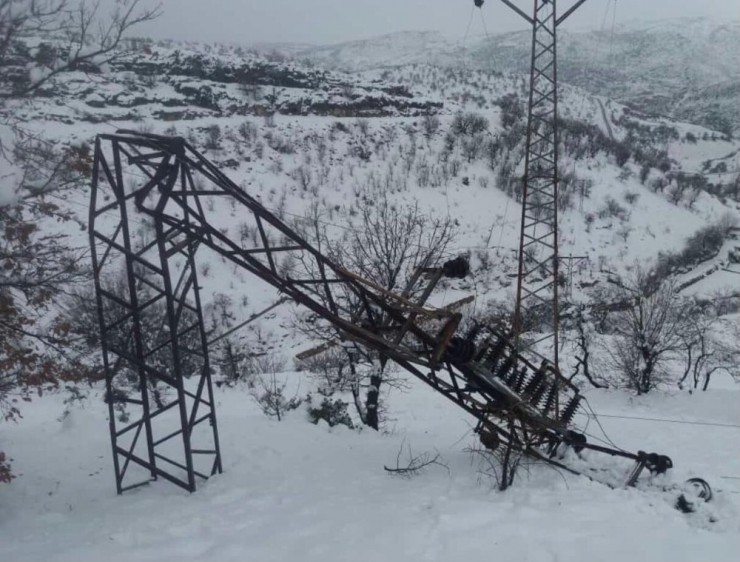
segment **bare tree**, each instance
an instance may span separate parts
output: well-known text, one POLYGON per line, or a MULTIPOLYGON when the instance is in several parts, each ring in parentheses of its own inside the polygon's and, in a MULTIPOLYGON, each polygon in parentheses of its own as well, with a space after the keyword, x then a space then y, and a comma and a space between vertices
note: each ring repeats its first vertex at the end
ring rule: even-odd
POLYGON ((571 380, 581 373, 591 385, 596 388, 605 388, 609 385, 605 382, 598 380, 592 371, 591 360, 592 349, 594 345, 592 340, 593 328, 593 324, 589 317, 589 314, 585 306, 579 304, 575 306, 575 338, 576 352, 573 354, 576 361, 576 368, 571 378, 571 380))
POLYGON ((461 112, 456 114, 451 125, 451 130, 455 136, 475 136, 485 133, 489 128, 489 121, 481 115, 473 112, 461 112))
MULTIPOLYGON (((76 360, 72 349, 74 336, 71 324, 57 310, 57 296, 71 284, 85 277, 87 271, 81 265, 85 251, 70 248, 67 238, 45 231, 45 222, 75 221, 74 215, 60 207, 55 200, 64 189, 74 189, 85 183, 92 170, 92 157, 86 145, 60 147, 39 134, 28 131, 19 122, 13 109, 16 100, 33 96, 54 83, 64 72, 76 70, 88 71, 113 59, 124 34, 134 26, 157 16, 160 9, 143 10, 140 0, 119 0, 112 14, 102 15, 98 2, 74 2, 66 0, 0 0, 0 170, 0 362, 0 414, 6 421, 19 417, 18 403, 41 389, 90 376, 90 372, 76 360)), ((5 456, 0 453, 0 480, 10 479, 10 473, 5 456)))
POLYGON ((643 268, 636 266, 631 276, 622 280, 613 293, 614 301, 621 303, 620 309, 611 315, 610 324, 612 338, 606 349, 608 367, 619 373, 628 387, 640 394, 647 393, 668 378, 667 364, 680 354, 693 320, 693 302, 679 296, 675 281, 658 279, 643 268))
POLYGON ((472 458, 477 460, 479 464, 479 473, 481 476, 492 480, 500 491, 504 491, 513 485, 517 473, 523 459, 523 455, 520 451, 514 450, 510 446, 502 447, 497 447, 492 449, 484 445, 475 445, 465 450, 470 453, 472 458))
POLYGON ((441 121, 437 114, 429 113, 422 118, 422 128, 424 135, 427 139, 431 139, 441 128, 441 121))
POLYGON ((118 55, 117 50, 125 33, 136 25, 156 18, 160 12, 159 6, 149 9, 141 9, 142 0, 118 0, 111 15, 100 15, 100 0, 89 2, 74 2, 67 0, 0 0, 0 67, 3 77, 0 81, 0 98, 24 97, 32 94, 61 74, 72 70, 85 69, 91 64, 97 66, 110 62, 118 55), (51 40, 33 52, 19 39, 34 37, 51 40))
POLYGON ((262 89, 260 85, 253 83, 248 82, 244 82, 239 85, 239 89, 244 95, 248 101, 259 102, 262 98, 262 89))
POLYGON ((740 349, 724 340, 717 329, 719 321, 707 314, 695 314, 688 329, 682 338, 683 343, 684 371, 677 385, 682 388, 688 383, 691 388, 706 391, 713 375, 719 372, 724 372, 737 379, 740 374, 740 349))
MULTIPOLYGON (((409 206, 395 204, 382 194, 374 203, 368 198, 357 220, 341 239, 333 240, 328 237, 316 208, 312 217, 304 227, 307 235, 313 239, 316 245, 344 268, 391 292, 400 292, 405 289, 412 274, 418 267, 436 264, 455 236, 454 223, 448 218, 436 218, 425 216, 417 203, 409 206)), ((374 353, 357 346, 342 346, 344 361, 337 371, 344 374, 337 386, 348 384, 352 392, 356 409, 363 423, 377 430, 380 423, 381 392, 384 387, 398 387, 401 382, 388 364, 374 353)), ((337 337, 331 327, 312 318, 310 322, 298 321, 297 327, 311 336, 324 342, 333 340, 337 337)), ((346 304, 350 310, 359 310, 360 303, 350 301, 346 304)), ((407 296, 412 300, 416 294, 412 289, 407 296)))

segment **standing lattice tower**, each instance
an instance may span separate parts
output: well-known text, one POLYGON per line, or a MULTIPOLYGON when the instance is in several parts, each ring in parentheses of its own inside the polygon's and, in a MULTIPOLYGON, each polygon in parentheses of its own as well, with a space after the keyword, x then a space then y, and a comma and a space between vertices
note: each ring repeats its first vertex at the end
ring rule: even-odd
POLYGON ((533 343, 550 342, 549 350, 540 350, 557 368, 558 364, 559 299, 558 200, 558 116, 557 27, 586 1, 578 0, 562 15, 558 15, 557 0, 534 0, 533 16, 529 16, 510 0, 501 0, 533 26, 525 165, 523 180, 522 211, 517 292, 513 326, 517 338, 522 332, 531 331, 541 334, 533 343))

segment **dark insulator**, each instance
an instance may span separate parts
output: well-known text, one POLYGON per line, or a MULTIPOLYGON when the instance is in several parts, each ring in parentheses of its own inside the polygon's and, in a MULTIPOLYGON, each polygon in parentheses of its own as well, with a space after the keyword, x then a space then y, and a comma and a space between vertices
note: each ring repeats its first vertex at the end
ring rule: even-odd
POLYGON ((550 390, 548 394, 542 411, 546 414, 552 410, 555 406, 555 403, 558 392, 557 385, 555 384, 550 387, 550 390))
POLYGON ((484 4, 485 0, 474 0, 474 3, 476 7, 481 8, 484 4))
POLYGON ((515 367, 504 377, 502 379, 511 389, 516 382, 519 376, 519 368, 515 367))
POLYGON ((463 279, 470 273, 470 267, 468 259, 464 256, 460 256, 445 263, 442 267, 445 277, 456 279, 463 279))
POLYGON ((498 369, 495 373, 495 377, 498 378, 504 379, 514 365, 515 361, 513 356, 509 355, 511 356, 507 356, 498 369))
POLYGON ((512 384, 514 389, 517 393, 521 393, 525 386, 526 381, 528 377, 528 371, 526 367, 520 370, 518 377, 512 384))
POLYGON ((529 401, 532 406, 536 408, 544 396, 549 386, 545 383, 541 384, 535 389, 530 398, 529 401))
POLYGON ((566 441, 573 449, 577 453, 583 450, 584 446, 587 442, 586 436, 582 433, 576 431, 568 430, 565 436, 566 441))
POLYGON ((579 394, 572 398, 563 410, 561 414, 560 421, 565 424, 570 424, 574 416, 582 398, 583 397, 579 394))
POLYGON ((478 352, 475 358, 475 361, 481 363, 486 364, 488 355, 489 353, 488 342, 486 341, 478 348, 478 352))
POLYGON ((645 465, 652 474, 663 474, 673 467, 673 463, 671 458, 667 456, 654 453, 650 453, 646 455, 645 465))
POLYGON ((493 372, 499 363, 505 344, 499 339, 494 345, 490 345, 490 341, 487 342, 488 346, 487 348, 482 349, 479 360, 483 361, 485 366, 489 371, 493 372))
POLYGON ((483 329, 482 325, 476 323, 472 328, 470 328, 465 336, 465 338, 473 342, 477 339, 480 333, 483 329))
POLYGON ((538 391, 541 386, 543 386, 545 379, 544 371, 542 369, 538 369, 534 374, 532 378, 528 383, 524 389, 524 393, 531 396, 538 391))
POLYGON ((500 356, 494 356, 490 351, 484 354, 483 361, 483 365, 489 372, 493 372, 498 368, 500 356))
POLYGON ((517 385, 517 381, 521 379, 526 378, 527 374, 526 366, 522 369, 516 369, 518 368, 513 369, 505 380, 506 384, 513 389, 517 385))

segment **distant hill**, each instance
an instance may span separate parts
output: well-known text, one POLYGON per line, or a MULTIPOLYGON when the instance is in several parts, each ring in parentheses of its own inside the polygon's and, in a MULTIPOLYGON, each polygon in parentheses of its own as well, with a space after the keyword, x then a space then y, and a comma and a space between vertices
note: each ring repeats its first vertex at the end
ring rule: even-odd
MULTIPOLYGON (((561 79, 598 95, 605 96, 645 113, 663 115, 727 132, 740 130, 740 22, 718 22, 707 19, 682 18, 655 22, 629 22, 599 31, 575 32, 565 28, 561 31, 559 49, 561 79)), ((530 35, 528 30, 494 35, 483 39, 469 40, 464 48, 461 41, 452 41, 435 32, 405 32, 359 41, 293 51, 294 56, 313 61, 325 67, 355 71, 417 63, 450 66, 465 66, 507 72, 527 73, 529 63, 530 35)))

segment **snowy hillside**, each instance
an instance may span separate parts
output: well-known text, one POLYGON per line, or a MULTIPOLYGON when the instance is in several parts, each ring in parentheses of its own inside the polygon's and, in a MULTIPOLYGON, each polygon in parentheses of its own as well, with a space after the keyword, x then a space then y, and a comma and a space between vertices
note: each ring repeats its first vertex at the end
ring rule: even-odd
MULTIPOLYGON (((608 97, 647 113, 660 114, 718 129, 728 126, 737 129, 740 125, 740 114, 736 103, 740 73, 740 22, 684 18, 654 22, 617 22, 616 26, 607 25, 596 31, 575 31, 566 27, 560 31, 559 66, 562 80, 581 87, 592 93, 608 97)), ((462 66, 527 74, 531 37, 529 31, 522 31, 453 41, 431 33, 414 32, 319 48, 312 47, 295 55, 319 62, 324 66, 352 70, 359 70, 415 63, 432 63, 458 67, 462 66)))
MULTIPOLYGON (((592 390, 579 370, 574 379, 589 399, 576 421, 591 442, 669 454, 677 467, 666 476, 644 476, 638 489, 618 487, 629 467, 605 455, 564 453, 593 480, 531 462, 522 467, 512 490, 494 492, 497 475, 475 448, 474 419, 403 372, 393 387, 383 386, 382 432, 361 428, 356 413, 348 413, 349 427, 307 422, 307 408, 323 398, 322 377, 295 358, 320 340, 299 325, 317 320, 295 305, 284 303, 211 349, 225 472, 188 495, 161 480, 115 498, 103 385, 96 383, 68 395, 53 392, 24 406, 21 424, 0 424, 0 439, 19 478, 0 489, 0 560, 308 560, 454 560, 491 555, 507 560, 733 561, 740 546, 740 460, 735 450, 740 423, 737 387, 729 375, 717 373, 708 392, 678 392, 679 364, 659 392, 637 397, 624 390, 592 390), (676 487, 693 475, 709 479, 717 500, 686 516, 674 509, 676 487), (279 421, 264 414, 257 402, 263 376, 301 404, 279 421), (439 460, 411 479, 400 478, 384 471, 406 461, 409 450, 439 460), (230 377, 227 364, 250 367, 230 377)), ((322 48, 264 47, 257 49, 135 40, 134 49, 109 66, 63 73, 40 96, 4 105, 24 132, 59 151, 74 146, 78 166, 91 166, 91 147, 96 135, 122 130, 183 137, 252 197, 315 244, 347 244, 362 227, 362 210, 382 206, 420 209, 420 216, 448 223, 456 234, 441 257, 470 256, 472 276, 442 281, 429 303, 439 307, 473 295, 463 312, 484 320, 509 311, 514 301, 524 159, 526 76, 519 71, 527 59, 523 34, 501 35, 463 51, 435 33, 409 33, 322 48), (491 48, 496 65, 467 63, 489 58, 491 48)), ((639 263, 655 265, 696 301, 715 303, 724 337, 731 339, 738 321, 737 284, 740 141, 708 122, 702 105, 709 98, 674 75, 680 55, 665 56, 668 37, 678 47, 704 45, 703 60, 716 56, 713 45, 721 45, 727 61, 702 68, 694 58, 684 69, 715 89, 720 116, 733 120, 720 97, 737 100, 737 91, 714 82, 740 79, 740 27, 684 24, 685 40, 658 24, 644 29, 620 28, 613 41, 602 34, 564 34, 563 65, 570 83, 561 87, 560 252, 572 259, 561 280, 564 312, 595 301, 639 263), (688 120, 651 115, 659 103, 688 120), (627 62, 608 75, 607 56, 627 62)), ((225 333, 279 299, 276 289, 203 247, 197 265, 209 336, 225 333)), ((204 214, 223 236, 253 248, 260 233, 246 222, 244 209, 231 200, 204 197, 204 214)), ((86 185, 52 201, 77 216, 77 222, 43 224, 45 232, 67 234, 75 247, 87 248, 89 189, 86 185)), ((150 243, 156 235, 149 218, 132 216, 133 246, 150 243)), ((563 372, 577 373, 573 339, 563 340, 563 372)), ((90 336, 90 361, 99 361, 97 340, 90 336)), ((89 313, 92 292, 76 304, 89 313)), ((350 390, 336 391, 351 406, 350 390)), ((125 408, 115 412, 127 424, 125 408)))
MULTIPOLYGON (((518 199, 523 168, 523 105, 527 84, 524 76, 424 65, 412 65, 348 74, 232 48, 146 43, 101 74, 70 73, 54 86, 54 96, 14 106, 15 114, 29 131, 41 131, 60 145, 90 143, 96 134, 125 129, 183 136, 225 170, 233 180, 288 222, 316 212, 329 238, 340 238, 356 226, 357 210, 381 195, 405 203, 416 201, 432 216, 446 216, 456 224, 457 235, 448 255, 470 254, 476 280, 456 286, 434 299, 439 306, 476 291, 478 311, 512 301, 520 207, 518 199), (478 114, 487 122, 486 131, 472 136, 452 134, 459 112, 478 114)), ((659 254, 679 253, 692 235, 735 210, 740 194, 734 189, 740 143, 698 126, 642 116, 613 101, 564 84, 561 94, 561 115, 570 122, 563 134, 567 147, 562 151, 561 253, 588 258, 570 273, 569 286, 594 288, 632 267, 636 261, 655 260, 659 254), (710 181, 694 184, 692 176, 702 171, 710 181)), ((209 257, 202 264, 208 303, 225 297, 236 309, 232 324, 274 302, 275 292, 242 273, 220 275, 221 258, 209 257)), ((276 313, 279 320, 256 326, 274 337, 259 338, 271 349, 296 339, 286 339, 293 312, 285 306, 276 313)), ((210 213, 235 240, 246 235, 237 210, 218 201, 210 213)), ((87 194, 83 189, 65 203, 85 221, 87 194)), ((711 257, 713 280, 720 276, 734 245, 711 257)), ((733 291, 734 279, 711 283, 712 291, 733 291)), ((81 247, 87 243, 85 232, 72 232, 81 247)), ((149 236, 143 223, 139 236, 149 236)))
POLYGON ((408 64, 423 64, 442 65, 451 63, 457 49, 452 41, 448 40, 440 32, 424 31, 408 31, 395 33, 364 40, 317 47, 309 47, 293 53, 295 57, 313 61, 324 67, 351 71, 400 66, 408 64))
MULTIPOLYGON (((55 97, 20 106, 15 112, 30 130, 41 131, 62 143, 91 141, 95 134, 121 128, 183 136, 285 221, 296 221, 313 212, 329 238, 341 239, 358 227, 358 211, 380 196, 405 204, 417 201, 430 216, 450 218, 458 233, 447 254, 468 253, 471 257, 475 279, 451 285, 432 299, 439 306, 473 293, 477 297, 473 312, 509 306, 513 299, 519 217, 520 178, 523 171, 523 105, 527 84, 524 76, 424 65, 414 65, 346 74, 229 48, 146 44, 101 75, 71 74, 56 86, 55 97), (458 112, 478 113, 489 125, 481 134, 453 134, 458 112)), ((703 127, 643 116, 617 103, 570 86, 562 86, 560 111, 569 122, 563 133, 561 204, 561 252, 566 256, 585 256, 568 275, 569 292, 575 301, 586 301, 637 262, 653 262, 660 256, 680 254, 693 235, 736 213, 738 142, 703 127)), ((228 328, 276 301, 276 292, 240 271, 222 275, 223 259, 204 253, 201 266, 207 303, 229 303, 228 328)), ((719 292, 729 296, 736 292, 734 274, 726 272, 737 242, 731 239, 701 257, 701 262, 669 266, 687 282, 701 274, 705 279, 691 290, 706 299, 719 292)), ((286 305, 245 331, 240 339, 246 343, 257 333, 258 349, 281 354, 290 366, 296 352, 311 345, 290 332, 295 311, 286 305)), ((235 241, 250 235, 237 209, 216 201, 210 214, 235 241)), ((67 202, 84 223, 88 196, 83 190, 67 202)), ((137 234, 145 240, 152 235, 143 222, 137 234)), ((87 243, 84 232, 73 232, 81 247, 87 243)))
MULTIPOLYGON (((340 239, 357 227, 357 211, 379 196, 404 204, 417 201, 426 214, 445 217, 456 225, 456 236, 448 255, 470 254, 476 279, 448 287, 435 301, 439 306, 475 292, 477 311, 512 303, 520 213, 520 178, 523 171, 523 105, 528 81, 522 75, 429 65, 409 65, 347 74, 231 47, 138 42, 134 51, 99 73, 72 72, 63 76, 45 96, 13 105, 12 110, 28 131, 42 133, 59 146, 90 144, 96 134, 124 129, 183 136, 221 167, 238 184, 286 221, 296 221, 313 212, 329 238, 340 239), (454 132, 460 114, 479 115, 486 127, 477 133, 454 132)), ((566 85, 562 86, 560 112, 564 119, 561 170, 561 254, 586 257, 569 273, 568 286, 580 288, 575 300, 588 300, 592 292, 635 264, 682 252, 687 241, 699 231, 735 215, 740 196, 736 175, 740 142, 703 127, 641 115, 609 99, 566 85)), ((225 299, 235 308, 230 325, 274 302, 275 292, 241 272, 221 275, 221 258, 208 257, 202 265, 207 303, 225 299)), ((725 245, 701 256, 711 269, 707 291, 734 292, 733 276, 723 274, 736 245, 729 239, 725 245)), ((260 322, 255 329, 275 336, 258 338, 273 350, 290 341, 289 361, 303 341, 287 337, 293 311, 283 306, 274 321, 260 322)), ((217 201, 209 213, 234 240, 247 235, 237 209, 217 201)), ((64 202, 85 222, 88 193, 83 189, 64 202)), ((669 267, 689 277, 698 262, 669 267)), ((80 247, 87 245, 85 232, 71 232, 80 247)), ((143 222, 138 235, 146 239, 151 234, 143 222)))

